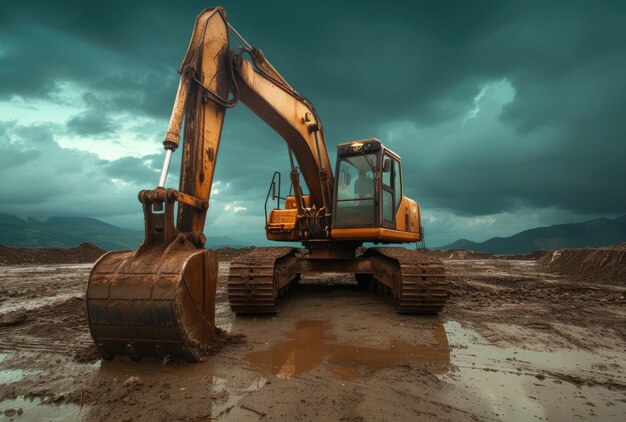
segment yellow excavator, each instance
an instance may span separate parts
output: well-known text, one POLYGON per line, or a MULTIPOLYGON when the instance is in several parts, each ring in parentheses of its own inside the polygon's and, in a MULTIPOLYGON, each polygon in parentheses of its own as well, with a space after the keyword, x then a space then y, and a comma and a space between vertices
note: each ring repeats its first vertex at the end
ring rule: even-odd
POLYGON ((261 247, 232 261, 228 281, 228 299, 234 313, 275 313, 278 299, 304 273, 342 272, 354 274, 359 285, 391 296, 401 313, 433 314, 441 311, 447 299, 447 282, 442 263, 418 250, 393 247, 362 247, 365 242, 379 244, 420 242, 422 238, 419 205, 403 195, 401 158, 375 138, 342 143, 337 146, 336 174, 332 172, 321 122, 311 102, 293 89, 257 48, 253 48, 227 21, 224 8, 214 7, 205 10, 197 17, 188 49, 179 71, 181 76, 168 128, 164 139, 165 159, 158 186, 138 193, 145 219, 145 239, 136 251, 113 251, 100 258, 91 271, 86 290, 86 310, 91 335, 104 359, 124 354, 136 359, 144 355, 179 356, 195 362, 211 347, 215 332, 215 307, 218 263, 216 253, 204 248, 206 239, 203 231, 217 158, 225 111, 241 101, 279 134, 287 142, 290 164, 291 194, 282 199, 276 173, 267 194, 278 204, 266 217, 266 238, 275 241, 301 242, 304 247, 261 247), (164 188, 172 154, 178 148, 184 120, 184 132, 179 190, 164 188), (243 43, 234 50, 229 46, 229 31, 243 43), (305 182, 309 194, 303 192, 301 179, 305 182))

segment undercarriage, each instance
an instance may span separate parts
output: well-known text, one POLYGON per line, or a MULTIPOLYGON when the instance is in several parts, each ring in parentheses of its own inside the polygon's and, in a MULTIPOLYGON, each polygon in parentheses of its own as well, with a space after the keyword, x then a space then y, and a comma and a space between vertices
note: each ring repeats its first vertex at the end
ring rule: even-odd
POLYGON ((268 247, 256 249, 252 252, 239 257, 231 262, 228 286, 229 298, 231 309, 238 314, 247 313, 276 313, 278 301, 290 287, 299 280, 301 273, 353 273, 360 286, 390 296, 396 305, 398 312, 412 314, 435 314, 440 312, 444 306, 448 296, 445 272, 440 260, 430 257, 424 252, 402 248, 383 247, 350 249, 332 248, 303 248, 268 247))

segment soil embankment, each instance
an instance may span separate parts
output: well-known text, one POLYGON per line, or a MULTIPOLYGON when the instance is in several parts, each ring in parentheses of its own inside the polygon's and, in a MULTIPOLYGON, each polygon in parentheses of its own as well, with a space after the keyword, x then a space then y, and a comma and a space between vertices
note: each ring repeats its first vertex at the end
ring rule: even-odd
POLYGON ((98 258, 106 252, 93 243, 83 243, 78 246, 73 248, 16 248, 7 246, 0 244, 0 265, 14 265, 27 264, 31 265, 42 264, 57 264, 88 263, 95 262, 98 258))
POLYGON ((549 271, 589 281, 597 280, 610 283, 622 285, 626 284, 626 243, 621 243, 611 247, 599 248, 589 248, 560 250, 552 252, 543 257, 540 262, 544 264, 549 271))
POLYGON ((465 260, 488 259, 498 259, 521 260, 538 260, 550 252, 545 251, 535 251, 525 254, 503 255, 498 255, 493 253, 476 251, 464 249, 450 249, 448 250, 426 250, 431 255, 441 259, 452 260, 465 260))
MULTIPOLYGON (((78 246, 73 248, 16 248, 0 244, 0 266, 5 265, 21 265, 26 264, 30 265, 45 264, 61 264, 90 263, 94 262, 107 251, 92 243, 83 243, 78 246)), ((229 261, 241 254, 251 252, 255 247, 236 248, 224 247, 216 250, 219 261, 229 261)))

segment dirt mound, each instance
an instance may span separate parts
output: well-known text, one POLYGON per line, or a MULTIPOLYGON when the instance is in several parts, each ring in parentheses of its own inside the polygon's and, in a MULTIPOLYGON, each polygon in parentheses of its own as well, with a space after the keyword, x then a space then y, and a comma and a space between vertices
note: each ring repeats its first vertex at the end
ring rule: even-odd
POLYGON ((214 355, 218 353, 229 346, 234 345, 241 345, 246 343, 246 336, 242 334, 236 334, 230 333, 216 326, 214 341, 208 354, 210 356, 214 355))
POLYGON ((54 264, 77 263, 87 263, 94 262, 107 251, 101 249, 93 243, 83 243, 78 246, 73 248, 16 248, 7 246, 0 244, 0 265, 33 264, 54 264))
MULTIPOLYGON (((78 246, 73 248, 16 248, 7 246, 0 244, 0 266, 5 265, 34 264, 56 264, 79 263, 89 263, 94 262, 107 251, 101 249, 93 243, 83 243, 78 246)), ((237 248, 225 247, 216 250, 219 261, 229 261, 238 256, 252 251, 256 247, 249 247, 237 248)))
POLYGON ((236 257, 243 254, 251 252, 256 248, 252 246, 251 247, 235 248, 229 247, 225 247, 215 250, 218 255, 218 261, 230 261, 236 257))
POLYGON ((543 258, 547 255, 552 254, 552 251, 548 251, 536 250, 526 254, 501 255, 497 257, 505 259, 531 260, 539 260, 543 258))
POLYGON ((449 250, 427 250, 427 253, 432 256, 442 259, 460 260, 487 259, 501 259, 524 260, 538 260, 551 252, 544 251, 533 251, 527 254, 500 255, 492 253, 461 249, 451 249, 449 250))
POLYGON ((427 254, 440 258, 457 260, 476 259, 488 259, 495 258, 495 255, 491 253, 479 252, 471 250, 457 249, 451 249, 449 250, 429 250, 427 254))
POLYGON ((626 284, 626 244, 617 244, 611 247, 601 248, 567 249, 555 251, 544 256, 540 262, 546 266, 548 270, 562 274, 578 276, 585 279, 596 279, 617 284, 626 284))

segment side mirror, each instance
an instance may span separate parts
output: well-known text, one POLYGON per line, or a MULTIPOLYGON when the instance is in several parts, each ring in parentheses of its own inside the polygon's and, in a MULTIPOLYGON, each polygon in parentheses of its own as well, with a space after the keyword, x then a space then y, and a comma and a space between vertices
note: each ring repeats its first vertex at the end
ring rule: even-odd
POLYGON ((382 171, 385 173, 389 173, 391 170, 391 159, 389 158, 384 158, 383 163, 382 171))

